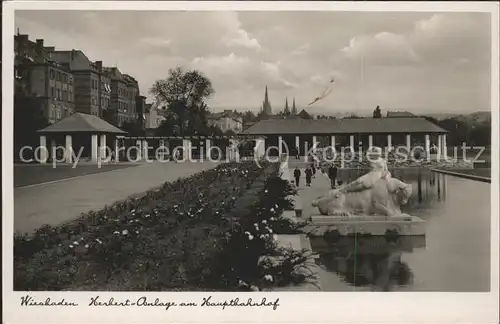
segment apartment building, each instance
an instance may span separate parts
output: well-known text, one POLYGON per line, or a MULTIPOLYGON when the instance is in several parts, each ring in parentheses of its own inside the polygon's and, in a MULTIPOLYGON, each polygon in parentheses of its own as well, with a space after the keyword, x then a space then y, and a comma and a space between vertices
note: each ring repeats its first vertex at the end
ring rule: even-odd
POLYGON ((53 59, 56 61, 67 65, 74 75, 74 87, 75 107, 76 111, 101 117, 106 104, 106 98, 110 97, 109 91, 105 91, 108 87, 104 85, 102 76, 103 72, 102 61, 93 62, 80 50, 57 51, 52 48, 48 48, 53 59))
POLYGON ((114 119, 118 126, 121 126, 124 122, 132 120, 130 113, 133 109, 135 112, 135 107, 131 107, 130 104, 131 104, 128 93, 128 86, 127 81, 123 75, 118 68, 114 67, 106 67, 105 70, 111 82, 110 111, 111 109, 114 119))
POLYGON ((26 96, 39 98, 40 102, 40 113, 47 118, 49 122, 54 123, 74 113, 75 109, 74 94, 75 88, 74 76, 68 65, 62 64, 52 57, 51 52, 52 47, 44 47, 44 39, 38 39, 34 42, 30 41, 28 35, 17 34, 14 38, 15 61, 14 65, 15 75, 15 92, 17 95, 22 94, 26 96))
POLYGON ((208 121, 209 125, 213 125, 219 127, 223 132, 232 131, 239 134, 243 129, 243 120, 241 116, 239 116, 230 110, 225 110, 222 112, 213 114, 209 116, 208 121))

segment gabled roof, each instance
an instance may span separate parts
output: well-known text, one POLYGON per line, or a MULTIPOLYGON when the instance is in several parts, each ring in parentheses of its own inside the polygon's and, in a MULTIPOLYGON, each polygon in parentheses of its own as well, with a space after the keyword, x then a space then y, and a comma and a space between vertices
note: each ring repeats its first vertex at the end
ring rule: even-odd
POLYGON ((242 134, 253 135, 292 134, 370 134, 381 133, 379 134, 398 133, 447 133, 447 131, 429 121, 424 118, 418 117, 410 118, 369 118, 347 119, 321 119, 317 120, 311 119, 281 119, 263 120, 259 122, 242 132, 242 134))
POLYGON ((312 119, 312 116, 303 109, 298 113, 298 115, 297 116, 301 118, 308 119, 312 119))
POLYGON ((110 124, 104 120, 96 116, 87 114, 79 113, 74 114, 65 118, 58 122, 38 131, 38 132, 43 133, 70 133, 81 132, 102 133, 121 134, 125 134, 127 133, 118 128, 110 124))

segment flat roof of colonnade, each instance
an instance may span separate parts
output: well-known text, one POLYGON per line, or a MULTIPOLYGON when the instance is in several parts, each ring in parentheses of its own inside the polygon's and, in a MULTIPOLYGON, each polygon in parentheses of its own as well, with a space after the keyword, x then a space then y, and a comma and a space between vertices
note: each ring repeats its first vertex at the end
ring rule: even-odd
POLYGON ((287 134, 292 135, 337 135, 360 134, 398 134, 396 133, 413 134, 417 133, 428 134, 444 134, 449 132, 422 117, 410 117, 406 118, 359 118, 337 119, 273 119, 260 121, 239 134, 246 135, 283 135, 287 134))

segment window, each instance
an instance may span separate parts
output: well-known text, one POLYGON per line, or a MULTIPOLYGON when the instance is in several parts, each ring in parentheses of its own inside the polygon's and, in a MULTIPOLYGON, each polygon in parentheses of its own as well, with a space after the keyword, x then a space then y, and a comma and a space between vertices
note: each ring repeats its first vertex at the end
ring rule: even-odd
POLYGON ((73 84, 73 79, 70 75, 68 81, 68 82, 70 85, 73 84))
POLYGON ((51 98, 55 98, 55 88, 54 87, 50 87, 50 94, 51 98))
POLYGON ((55 71, 51 69, 50 70, 49 75, 50 73, 50 79, 52 79, 52 81, 55 77, 55 71))
POLYGON ((57 100, 60 100, 61 98, 61 90, 60 89, 56 89, 56 96, 57 100))
POLYGON ((57 72, 56 77, 56 81, 61 81, 61 73, 59 72, 57 72))
POLYGON ((68 77, 65 73, 63 76, 63 82, 66 83, 68 82, 68 77))

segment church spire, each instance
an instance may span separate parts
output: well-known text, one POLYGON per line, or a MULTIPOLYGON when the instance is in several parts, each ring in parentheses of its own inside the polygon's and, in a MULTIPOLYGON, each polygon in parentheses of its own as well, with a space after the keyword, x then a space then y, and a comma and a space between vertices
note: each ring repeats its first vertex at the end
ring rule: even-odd
POLYGON ((268 89, 266 84, 265 91, 265 96, 263 104, 263 112, 268 115, 271 115, 272 113, 271 105, 269 101, 268 94, 268 89))
POLYGON ((284 112, 285 115, 290 115, 290 111, 288 105, 288 100, 286 96, 286 98, 284 112))
POLYGON ((292 113, 292 115, 297 115, 297 111, 295 102, 295 98, 293 98, 292 113))

